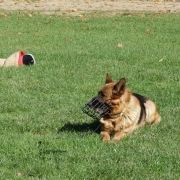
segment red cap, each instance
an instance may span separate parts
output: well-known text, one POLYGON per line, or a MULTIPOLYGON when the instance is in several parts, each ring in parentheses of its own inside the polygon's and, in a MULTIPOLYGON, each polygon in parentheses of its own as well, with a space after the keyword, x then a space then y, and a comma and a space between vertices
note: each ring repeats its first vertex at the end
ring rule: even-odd
POLYGON ((23 65, 23 56, 26 54, 22 51, 19 51, 19 54, 18 65, 21 66, 23 65))

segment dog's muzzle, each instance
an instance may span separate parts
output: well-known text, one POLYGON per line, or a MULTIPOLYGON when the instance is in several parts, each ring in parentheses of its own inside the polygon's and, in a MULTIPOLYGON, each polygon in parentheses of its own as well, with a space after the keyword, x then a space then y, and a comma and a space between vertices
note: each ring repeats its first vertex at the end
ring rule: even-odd
POLYGON ((109 103, 107 102, 105 102, 101 101, 101 99, 97 97, 92 98, 88 103, 85 104, 85 105, 82 109, 83 112, 94 119, 98 120, 107 114, 110 113, 111 109, 111 107, 109 103))

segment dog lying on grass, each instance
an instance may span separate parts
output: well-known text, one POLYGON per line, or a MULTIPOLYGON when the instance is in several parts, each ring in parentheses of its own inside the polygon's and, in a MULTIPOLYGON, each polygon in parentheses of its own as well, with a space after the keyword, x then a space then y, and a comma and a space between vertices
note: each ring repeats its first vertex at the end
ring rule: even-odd
POLYGON ((155 103, 151 100, 138 94, 134 93, 133 93, 128 89, 125 87, 126 83, 126 79, 124 78, 120 79, 117 83, 112 81, 111 77, 107 73, 106 78, 105 86, 101 88, 99 92, 97 97, 101 99, 101 101, 106 102, 108 102, 111 108, 110 112, 104 116, 100 119, 101 126, 101 130, 100 134, 102 135, 104 143, 110 141, 110 137, 113 133, 114 134, 113 141, 117 141, 129 134, 136 129, 142 126, 146 123, 148 124, 159 123, 161 120, 161 118, 156 107, 155 103))

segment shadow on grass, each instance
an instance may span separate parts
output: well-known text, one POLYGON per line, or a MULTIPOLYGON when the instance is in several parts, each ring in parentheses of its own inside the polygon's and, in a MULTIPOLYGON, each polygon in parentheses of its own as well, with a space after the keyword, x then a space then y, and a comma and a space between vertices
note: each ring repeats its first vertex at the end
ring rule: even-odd
POLYGON ((41 142, 43 141, 39 141, 38 143, 39 155, 40 158, 45 158, 46 156, 44 155, 53 155, 55 159, 56 158, 57 160, 57 157, 55 156, 62 155, 64 153, 68 152, 67 151, 58 149, 57 150, 51 149, 45 150, 41 147, 43 143, 41 142))
POLYGON ((67 151, 59 150, 46 150, 42 151, 42 149, 39 153, 40 156, 44 154, 61 154, 66 152, 67 151))
POLYGON ((87 132, 91 131, 89 132, 99 133, 100 131, 100 123, 98 121, 94 121, 91 123, 79 123, 75 124, 69 123, 65 124, 62 128, 58 130, 58 133, 68 131, 68 132, 70 131, 75 132, 73 131, 78 132, 87 132))

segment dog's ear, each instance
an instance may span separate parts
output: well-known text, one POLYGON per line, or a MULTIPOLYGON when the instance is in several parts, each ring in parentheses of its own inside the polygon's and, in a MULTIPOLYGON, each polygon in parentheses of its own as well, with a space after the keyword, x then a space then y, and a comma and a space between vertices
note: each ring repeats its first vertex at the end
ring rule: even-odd
POLYGON ((107 72, 106 77, 105 85, 106 84, 113 82, 111 78, 107 72))
POLYGON ((113 89, 113 94, 119 96, 123 94, 125 90, 126 80, 127 79, 124 78, 120 79, 118 83, 117 82, 113 89))

